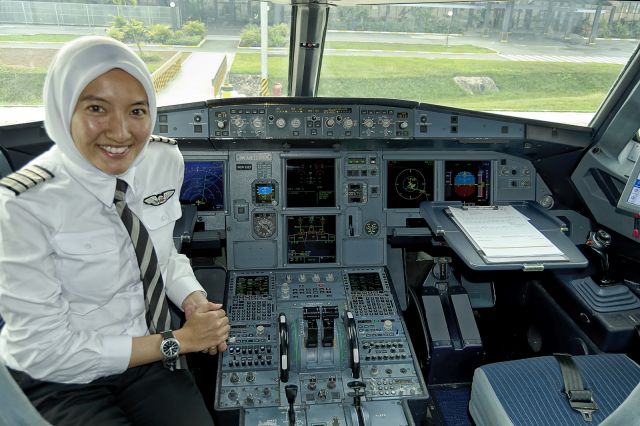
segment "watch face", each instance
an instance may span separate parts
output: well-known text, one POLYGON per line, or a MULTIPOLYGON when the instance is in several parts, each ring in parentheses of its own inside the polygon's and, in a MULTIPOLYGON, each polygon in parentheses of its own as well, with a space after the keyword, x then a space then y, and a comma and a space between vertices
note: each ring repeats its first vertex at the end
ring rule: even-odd
POLYGON ((180 346, 178 342, 175 338, 170 338, 162 341, 162 352, 165 357, 170 358, 178 357, 180 346))

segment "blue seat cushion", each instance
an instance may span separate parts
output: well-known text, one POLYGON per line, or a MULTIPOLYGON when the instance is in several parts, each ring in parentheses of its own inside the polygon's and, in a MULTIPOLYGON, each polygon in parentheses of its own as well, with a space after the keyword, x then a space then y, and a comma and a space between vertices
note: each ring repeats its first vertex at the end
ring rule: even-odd
MULTIPOLYGON (((471 415, 478 426, 489 425, 574 426, 586 426, 582 415, 570 407, 567 397, 563 392, 564 385, 561 371, 558 363, 553 356, 540 357, 485 365, 477 369, 474 375, 470 405, 471 415)), ((640 382, 640 366, 623 354, 599 354, 573 357, 582 377, 585 388, 591 390, 598 409, 593 414, 593 425, 599 424, 620 405, 640 382)))

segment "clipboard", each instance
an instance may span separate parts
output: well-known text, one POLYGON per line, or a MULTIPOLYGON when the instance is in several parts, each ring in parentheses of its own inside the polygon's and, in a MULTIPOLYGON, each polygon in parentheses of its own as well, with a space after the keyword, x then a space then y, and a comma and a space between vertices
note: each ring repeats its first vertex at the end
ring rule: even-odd
POLYGON ((508 206, 524 218, 537 233, 548 242, 548 247, 541 247, 535 250, 530 250, 533 254, 527 252, 528 246, 517 248, 510 250, 508 246, 495 248, 498 250, 484 250, 474 237, 459 221, 453 214, 452 209, 469 209, 458 202, 423 202, 420 207, 420 213, 427 222, 434 234, 443 238, 451 248, 472 270, 509 270, 540 271, 545 269, 578 268, 585 268, 589 262, 562 230, 567 227, 560 220, 550 215, 536 203, 531 201, 523 201, 514 203, 505 203, 488 206, 470 207, 476 209, 497 210, 504 206, 508 206), (507 256, 499 256, 503 252, 508 252, 507 256))

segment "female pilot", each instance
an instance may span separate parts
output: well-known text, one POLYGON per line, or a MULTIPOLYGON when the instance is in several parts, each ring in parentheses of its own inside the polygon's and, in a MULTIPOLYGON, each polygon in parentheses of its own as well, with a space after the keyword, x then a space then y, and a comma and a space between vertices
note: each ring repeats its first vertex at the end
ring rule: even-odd
POLYGON ((0 314, 6 322, 0 334, 0 358, 41 415, 54 425, 121 424, 213 424, 190 373, 180 368, 180 355, 196 351, 223 352, 230 325, 221 305, 208 302, 185 256, 177 253, 172 240, 173 225, 181 213, 178 195, 183 177, 183 161, 178 148, 167 140, 149 142, 156 115, 155 96, 151 78, 143 62, 126 45, 109 38, 92 36, 71 41, 57 55, 49 69, 44 86, 45 128, 55 146, 0 182, 0 314), (186 321, 183 327, 170 331, 167 298, 185 311, 186 321))

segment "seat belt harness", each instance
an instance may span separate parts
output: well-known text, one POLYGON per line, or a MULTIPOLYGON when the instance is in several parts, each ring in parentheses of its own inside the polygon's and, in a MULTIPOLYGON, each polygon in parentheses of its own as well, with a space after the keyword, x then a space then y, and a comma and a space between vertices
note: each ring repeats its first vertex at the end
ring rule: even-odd
POLYGON ((592 391, 584 388, 580 372, 575 362, 569 354, 553 354, 559 364, 562 373, 564 384, 564 392, 567 396, 570 403, 571 408, 581 413, 584 420, 588 422, 592 422, 592 413, 599 408, 593 399, 592 391))

